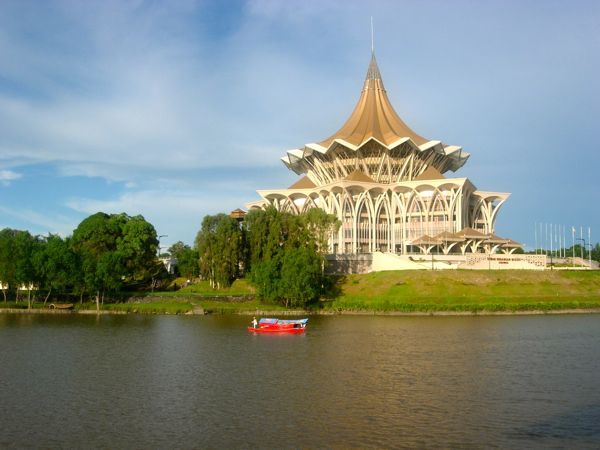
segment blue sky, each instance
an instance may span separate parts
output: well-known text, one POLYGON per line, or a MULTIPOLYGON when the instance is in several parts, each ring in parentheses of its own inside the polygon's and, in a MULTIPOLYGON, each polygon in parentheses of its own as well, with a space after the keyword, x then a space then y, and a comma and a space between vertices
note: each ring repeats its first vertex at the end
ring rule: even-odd
POLYGON ((463 147, 472 157, 455 175, 469 177, 480 190, 513 193, 498 217, 497 233, 532 246, 534 222, 591 226, 593 242, 600 231, 598 168, 600 164, 598 133, 600 118, 600 2, 592 1, 326 1, 192 1, 45 1, 1 0, 0 5, 0 226, 69 235, 81 220, 97 211, 143 214, 163 236, 161 246, 181 240, 191 245, 204 215, 230 211, 258 198, 255 189, 286 187, 299 178, 278 161, 286 150, 324 139, 344 122, 357 101, 370 57, 370 16, 375 22, 375 50, 388 94, 397 112, 419 135, 463 147))

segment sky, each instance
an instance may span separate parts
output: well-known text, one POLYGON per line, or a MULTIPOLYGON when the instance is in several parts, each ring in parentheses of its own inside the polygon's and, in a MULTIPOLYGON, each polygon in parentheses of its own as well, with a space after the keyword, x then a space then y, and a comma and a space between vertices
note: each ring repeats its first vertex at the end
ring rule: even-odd
POLYGON ((268 0, 180 0, 158 1, 0 0, 0 228, 26 229, 35 234, 57 233, 68 236, 84 218, 96 212, 140 214, 155 226, 165 248, 179 240, 192 245, 204 215, 227 212, 259 199, 256 189, 286 188, 299 178, 279 161, 287 150, 325 139, 343 124, 358 99, 371 54, 370 20, 373 16, 375 51, 387 93, 397 112, 412 129, 427 138, 462 147, 472 155, 464 167, 445 176, 468 177, 480 190, 512 193, 499 214, 495 232, 533 247, 535 223, 571 226, 591 228, 592 242, 600 241, 599 181, 600 75, 600 2, 537 0, 400 0, 396 1, 268 0))

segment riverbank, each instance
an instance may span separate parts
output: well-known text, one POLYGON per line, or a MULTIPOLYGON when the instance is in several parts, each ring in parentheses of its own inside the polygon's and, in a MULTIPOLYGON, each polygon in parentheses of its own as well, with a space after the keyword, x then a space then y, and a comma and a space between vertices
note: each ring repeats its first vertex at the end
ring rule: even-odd
MULTIPOLYGON (((203 285, 192 285, 175 292, 156 293, 133 297, 125 302, 102 304, 102 313, 173 314, 197 314, 288 315, 323 314, 405 315, 507 315, 600 313, 600 271, 408 271, 391 271, 339 277, 329 297, 323 299, 306 310, 287 309, 283 306, 264 303, 254 297, 252 288, 242 280, 226 291, 214 291, 203 285)), ((34 310, 23 309, 25 303, 4 305, 0 303, 0 312, 50 312, 37 304, 34 310)), ((76 303, 73 311, 88 314, 96 312, 94 303, 76 303)), ((54 309, 54 313, 72 313, 72 311, 62 312, 54 309)))
POLYGON ((200 313, 191 310, 185 313, 179 313, 118 310, 114 309, 97 311, 92 309, 66 311, 43 308, 28 309, 0 308, 0 314, 24 314, 95 315, 116 315, 139 314, 162 315, 191 315, 224 314, 267 317, 268 316, 328 316, 332 315, 383 316, 417 317, 434 316, 442 317, 449 316, 517 316, 540 315, 567 315, 590 314, 600 314, 600 308, 576 309, 532 310, 500 311, 491 311, 487 310, 475 311, 417 311, 413 312, 391 311, 343 310, 339 311, 325 310, 243 310, 223 312, 208 311, 200 313))

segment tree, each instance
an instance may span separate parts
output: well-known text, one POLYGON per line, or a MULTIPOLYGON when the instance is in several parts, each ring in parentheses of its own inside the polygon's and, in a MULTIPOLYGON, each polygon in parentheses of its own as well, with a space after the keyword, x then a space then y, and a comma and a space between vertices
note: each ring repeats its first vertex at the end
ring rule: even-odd
POLYGON ((124 213, 111 215, 99 212, 83 220, 73 233, 72 246, 75 253, 80 259, 83 275, 83 284, 88 291, 95 293, 97 309, 99 310, 100 300, 106 292, 116 291, 121 287, 124 281, 147 277, 154 266, 158 242, 155 229, 141 216, 130 217, 124 213))
POLYGON ((323 282, 323 273, 322 266, 323 258, 317 253, 308 247, 298 247, 296 248, 289 248, 284 251, 279 283, 280 285, 280 295, 286 307, 293 306, 302 307, 314 300, 319 298, 323 282))
POLYGON ((189 278, 194 278, 198 276, 199 272, 199 255, 198 251, 185 244, 181 241, 178 241, 168 249, 170 255, 177 260, 176 271, 182 276, 189 278))
POLYGON ((282 297, 281 284, 279 283, 283 254, 279 253, 270 258, 263 261, 258 261, 253 264, 249 276, 250 282, 255 286, 259 297, 269 302, 278 302, 282 297))
POLYGON ((33 260, 34 252, 36 251, 37 241, 28 231, 18 231, 14 234, 13 261, 15 268, 15 276, 14 281, 17 294, 16 298, 17 302, 19 289, 26 288, 28 292, 28 308, 31 308, 31 292, 36 282, 36 274, 34 269, 33 260))
POLYGON ((198 250, 200 261, 200 272, 207 279, 213 287, 220 288, 230 286, 239 275, 244 259, 244 233, 238 222, 225 214, 220 214, 213 216, 205 216, 202 222, 202 226, 196 238, 196 246, 198 250))
POLYGON ((117 250, 123 259, 125 271, 125 276, 136 280, 143 280, 148 278, 149 273, 153 272, 155 266, 157 249, 159 244, 156 231, 153 225, 146 221, 143 216, 139 215, 130 218, 123 213, 119 218, 124 221, 121 227, 121 234, 117 240, 117 250))
POLYGON ((287 238, 287 230, 284 229, 285 225, 283 215, 272 206, 270 206, 263 210, 253 210, 249 211, 244 220, 247 236, 247 242, 249 254, 249 267, 251 271, 258 264, 269 260, 275 256, 279 252, 287 238))
POLYGON ((13 291, 15 294, 15 301, 19 300, 19 290, 25 286, 28 291, 28 306, 31 307, 31 291, 36 283, 36 274, 33 263, 34 256, 38 245, 37 238, 33 237, 28 231, 17 230, 5 228, 0 233, 0 279, 4 300, 7 301, 7 291, 13 291))
POLYGON ((59 236, 54 234, 49 234, 46 238, 40 239, 38 249, 34 256, 34 269, 36 273, 36 277, 39 282, 39 287, 47 290, 44 302, 45 305, 53 291, 65 293, 76 286, 79 278, 79 267, 76 256, 71 247, 70 238, 63 239, 59 236))
POLYGON ((327 249, 327 243, 330 233, 336 231, 339 225, 336 218, 319 209, 312 209, 300 215, 296 215, 278 211, 273 207, 269 207, 264 210, 254 210, 248 213, 245 219, 250 260, 250 280, 255 286, 260 297, 270 301, 277 301, 289 306, 304 306, 319 297, 324 288, 325 253, 327 249))
POLYGON ((98 311, 101 296, 105 290, 117 284, 120 277, 124 270, 118 259, 116 241, 121 232, 120 227, 117 220, 112 220, 110 215, 100 212, 83 220, 74 231, 72 242, 74 252, 81 258, 83 277, 85 288, 94 293, 98 311), (115 263, 112 267, 107 267, 107 263, 110 258, 115 263))
POLYGON ((596 245, 592 248, 591 252, 591 256, 593 260, 600 262, 600 243, 596 243, 596 245))
POLYGON ((339 228, 340 223, 336 216, 331 214, 328 214, 323 210, 319 208, 311 208, 306 212, 299 216, 308 233, 306 237, 308 240, 316 245, 316 249, 318 253, 323 254, 327 252, 328 248, 328 239, 331 233, 337 232, 339 228))
POLYGON ((16 267, 14 263, 14 244, 15 246, 14 238, 17 230, 7 228, 0 230, 0 283, 2 286, 2 291, 5 304, 7 301, 7 293, 9 289, 15 289, 16 277, 16 267))

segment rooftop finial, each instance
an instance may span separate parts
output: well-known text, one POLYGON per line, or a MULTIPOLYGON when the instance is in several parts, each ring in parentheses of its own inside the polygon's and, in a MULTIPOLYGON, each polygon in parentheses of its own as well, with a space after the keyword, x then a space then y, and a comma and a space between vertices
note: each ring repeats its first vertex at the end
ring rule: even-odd
POLYGON ((366 80, 376 80, 374 79, 380 80, 381 84, 381 88, 383 88, 383 85, 381 81, 381 76, 377 64, 375 57, 374 50, 374 35, 373 18, 371 15, 371 58, 367 73, 366 80))
POLYGON ((374 39, 373 22, 373 18, 371 15, 371 46, 372 54, 374 54, 374 39))

